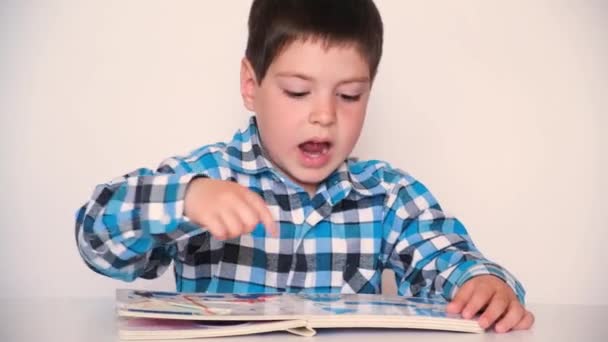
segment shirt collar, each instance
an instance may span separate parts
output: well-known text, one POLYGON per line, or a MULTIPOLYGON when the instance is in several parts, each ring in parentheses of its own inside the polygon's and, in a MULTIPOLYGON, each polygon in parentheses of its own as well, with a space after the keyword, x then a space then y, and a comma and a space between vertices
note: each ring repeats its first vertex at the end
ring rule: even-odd
MULTIPOLYGON (((384 164, 373 161, 360 162, 355 159, 348 159, 341 164, 326 180, 319 185, 319 192, 330 202, 336 203, 345 197, 353 190, 363 196, 369 196, 387 191, 378 176, 379 164, 384 164)), ((260 138, 256 118, 252 116, 246 129, 237 132, 227 146, 228 163, 232 169, 246 174, 257 175, 268 172, 274 175, 286 183, 294 184, 276 168, 267 157, 260 138)))
POLYGON ((228 155, 228 163, 233 170, 252 175, 267 172, 274 168, 266 156, 263 150, 258 131, 256 119, 253 115, 249 120, 249 124, 246 129, 237 131, 227 146, 226 151, 228 155))

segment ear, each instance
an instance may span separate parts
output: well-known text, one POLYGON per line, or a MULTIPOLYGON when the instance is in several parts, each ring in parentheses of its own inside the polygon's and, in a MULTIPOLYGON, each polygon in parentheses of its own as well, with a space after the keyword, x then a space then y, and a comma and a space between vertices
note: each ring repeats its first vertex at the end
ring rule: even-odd
POLYGON ((240 83, 241 93, 244 105, 250 112, 255 112, 255 105, 254 107, 256 92, 258 85, 256 78, 255 73, 250 63, 246 57, 244 57, 241 62, 240 83))

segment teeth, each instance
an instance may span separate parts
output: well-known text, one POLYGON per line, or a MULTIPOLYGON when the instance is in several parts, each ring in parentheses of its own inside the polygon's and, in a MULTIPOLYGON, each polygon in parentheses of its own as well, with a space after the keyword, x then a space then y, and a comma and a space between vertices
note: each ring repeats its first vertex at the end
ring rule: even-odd
POLYGON ((305 154, 312 158, 316 158, 321 156, 327 154, 329 150, 329 145, 327 144, 326 143, 320 151, 308 151, 302 150, 305 154))

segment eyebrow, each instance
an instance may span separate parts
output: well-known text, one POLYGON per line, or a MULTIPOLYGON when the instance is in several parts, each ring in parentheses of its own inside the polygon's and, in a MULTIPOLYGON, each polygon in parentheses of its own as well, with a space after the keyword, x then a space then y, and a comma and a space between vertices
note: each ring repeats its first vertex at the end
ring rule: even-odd
MULTIPOLYGON (((307 81, 313 81, 315 80, 311 77, 303 74, 298 73, 284 72, 280 72, 275 75, 278 77, 292 77, 301 79, 307 81)), ((370 82, 370 78, 366 76, 361 76, 363 77, 353 77, 345 79, 340 81, 339 84, 352 83, 368 83, 370 82)))

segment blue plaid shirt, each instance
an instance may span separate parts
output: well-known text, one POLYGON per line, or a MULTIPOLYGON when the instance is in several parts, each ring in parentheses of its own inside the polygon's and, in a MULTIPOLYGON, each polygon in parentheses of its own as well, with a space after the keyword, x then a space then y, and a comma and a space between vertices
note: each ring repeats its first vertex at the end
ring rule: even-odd
POLYGON ((173 260, 177 291, 236 293, 290 292, 379 293, 381 288, 381 271, 388 267, 395 272, 399 294, 410 296, 442 296, 450 300, 464 282, 477 275, 490 274, 499 277, 511 286, 523 303, 524 288, 509 272, 487 259, 477 250, 465 228, 457 219, 446 215, 425 186, 407 174, 383 162, 347 160, 320 185, 313 197, 274 167, 265 156, 258 134, 255 118, 251 118, 248 128, 237 132, 232 141, 205 146, 184 157, 166 159, 157 170, 139 169, 108 183, 97 186, 91 199, 77 212, 76 239, 80 253, 87 265, 97 272, 114 278, 131 281, 137 278, 155 278, 164 272, 173 260), (185 189, 192 178, 201 176, 240 183, 262 196, 279 225, 280 237, 268 236, 260 223, 252 233, 224 241, 215 240, 206 229, 193 223, 183 214, 185 189))

